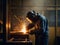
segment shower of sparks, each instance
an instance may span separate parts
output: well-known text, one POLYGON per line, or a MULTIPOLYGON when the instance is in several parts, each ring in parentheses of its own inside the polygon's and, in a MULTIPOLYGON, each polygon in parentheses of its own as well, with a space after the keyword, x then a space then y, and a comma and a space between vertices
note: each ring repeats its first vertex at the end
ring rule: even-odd
POLYGON ((21 22, 20 18, 18 18, 15 14, 14 17, 20 22, 21 22))
POLYGON ((24 24, 23 23, 22 28, 20 32, 23 32, 25 35, 27 31, 26 29, 26 25, 24 24))
POLYGON ((27 32, 25 23, 21 20, 20 21, 20 17, 19 19, 15 14, 14 16, 22 25, 19 26, 21 26, 21 30, 19 30, 19 32, 23 32, 25 35, 26 33, 27 32), (22 24, 22 23, 23 23, 24 24, 22 24))
POLYGON ((22 20, 15 15, 13 16, 20 22, 18 23, 22 23, 18 26, 19 25, 15 26, 18 27, 17 31, 18 29, 18 31, 23 33, 24 34, 28 33, 27 32, 26 27, 25 20, 22 19, 22 20), (21 27, 20 30, 19 29, 19 27, 21 27))

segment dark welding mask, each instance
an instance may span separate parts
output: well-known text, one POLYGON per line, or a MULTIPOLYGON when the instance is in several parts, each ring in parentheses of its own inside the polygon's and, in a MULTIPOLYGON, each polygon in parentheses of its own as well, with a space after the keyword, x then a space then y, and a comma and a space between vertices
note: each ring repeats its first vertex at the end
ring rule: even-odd
POLYGON ((36 16, 35 11, 30 11, 26 14, 28 15, 26 16, 28 21, 32 23, 32 22, 36 22, 37 20, 36 16))

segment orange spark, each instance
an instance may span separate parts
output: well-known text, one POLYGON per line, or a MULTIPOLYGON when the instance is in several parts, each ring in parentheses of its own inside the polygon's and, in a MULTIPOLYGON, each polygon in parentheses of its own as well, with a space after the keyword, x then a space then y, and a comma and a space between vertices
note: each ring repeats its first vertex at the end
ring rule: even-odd
POLYGON ((23 23, 22 28, 20 32, 23 32, 25 35, 27 31, 26 29, 26 25, 24 24, 23 23))

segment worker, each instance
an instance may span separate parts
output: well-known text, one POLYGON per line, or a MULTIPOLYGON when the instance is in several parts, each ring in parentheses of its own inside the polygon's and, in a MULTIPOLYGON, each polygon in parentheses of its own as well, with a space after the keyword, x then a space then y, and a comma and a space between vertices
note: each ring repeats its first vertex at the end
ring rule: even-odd
POLYGON ((28 29, 30 34, 33 35, 31 34, 35 34, 35 45, 48 45, 48 21, 46 17, 38 13, 35 13, 35 11, 30 11, 28 12, 26 18, 27 16, 27 20, 31 23, 27 26, 27 30, 28 29))

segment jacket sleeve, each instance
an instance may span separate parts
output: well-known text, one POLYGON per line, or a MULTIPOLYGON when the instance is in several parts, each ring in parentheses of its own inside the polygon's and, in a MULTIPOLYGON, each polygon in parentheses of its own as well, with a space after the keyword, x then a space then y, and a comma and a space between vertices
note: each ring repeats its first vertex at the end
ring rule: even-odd
POLYGON ((44 33, 45 31, 45 29, 44 24, 45 24, 44 20, 40 20, 42 21, 39 23, 37 21, 37 26, 38 28, 34 30, 32 30, 31 29, 30 34, 39 34, 39 35, 44 33))

